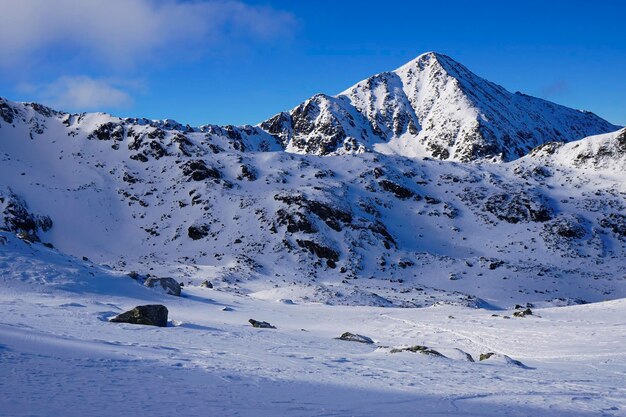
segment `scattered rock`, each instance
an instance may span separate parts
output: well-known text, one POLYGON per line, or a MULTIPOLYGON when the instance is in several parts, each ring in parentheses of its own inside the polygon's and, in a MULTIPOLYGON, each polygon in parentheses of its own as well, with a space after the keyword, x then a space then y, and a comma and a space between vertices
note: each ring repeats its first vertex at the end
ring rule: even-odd
POLYGON ((336 263, 339 259, 339 254, 334 250, 330 248, 321 245, 315 242, 308 240, 303 240, 297 239, 296 242, 301 248, 305 249, 319 258, 323 258, 329 260, 336 263))
POLYGON ((394 354, 395 353, 400 353, 405 351, 409 352, 418 353, 422 353, 422 354, 435 356, 442 357, 446 357, 435 350, 429 348, 425 346, 417 345, 408 347, 404 348, 397 348, 391 349, 390 353, 394 354))
POLYGON ((176 296, 180 296, 181 292, 181 287, 179 283, 175 279, 171 278, 163 278, 151 277, 146 279, 144 285, 151 288, 156 288, 161 289, 168 294, 176 296))
POLYGON ((202 181, 208 178, 217 179, 221 179, 221 173, 217 169, 207 166, 203 160, 198 160, 194 161, 190 161, 182 165, 181 167, 185 176, 189 177, 190 180, 197 181, 202 181))
POLYGON ((500 220, 510 223, 545 222, 553 218, 553 211, 546 198, 539 194, 530 194, 523 192, 505 193, 495 194, 489 197, 485 202, 483 206, 484 210, 493 214, 500 220))
POLYGON ((205 288, 213 289, 213 285, 210 281, 206 280, 200 284, 200 287, 205 288))
POLYGON ((208 225, 204 224, 194 224, 188 228, 188 236, 193 240, 198 240, 204 238, 209 235, 210 228, 208 225))
POLYGON ((142 306, 138 306, 109 320, 110 322, 135 324, 156 326, 161 327, 166 327, 168 318, 168 309, 162 305, 144 305, 142 306))
POLYGON ((600 226, 611 229, 617 236, 626 237, 626 215, 622 214, 612 213, 605 217, 600 220, 600 226))
POLYGON ((355 334, 349 332, 345 332, 339 337, 335 339, 349 341, 368 344, 373 344, 374 342, 372 339, 366 336, 355 334))
POLYGON ((253 319, 249 319, 249 322, 253 327, 258 328, 276 329, 276 327, 272 325, 268 322, 262 321, 258 321, 253 319))
POLYGON ((531 309, 529 308, 524 309, 526 310, 516 311, 513 314, 514 317, 524 317, 529 315, 533 315, 533 313, 531 309))
POLYGON ((506 355, 494 353, 495 352, 488 352, 480 355, 480 361, 487 361, 500 363, 505 365, 514 366, 526 369, 530 369, 521 362, 513 359, 506 355))
POLYGON ((407 188, 388 180, 380 180, 378 183, 380 187, 384 190, 393 194, 396 198, 404 200, 412 197, 416 194, 407 188))
POLYGON ((138 280, 140 278, 140 274, 139 273, 135 271, 132 271, 126 275, 135 280, 138 280))

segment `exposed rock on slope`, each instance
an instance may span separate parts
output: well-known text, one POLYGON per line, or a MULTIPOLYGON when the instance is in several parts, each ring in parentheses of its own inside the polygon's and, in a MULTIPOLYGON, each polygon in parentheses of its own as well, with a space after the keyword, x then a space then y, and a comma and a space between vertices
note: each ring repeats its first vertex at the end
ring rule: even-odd
POLYGON ((626 169, 626 128, 606 134, 599 135, 568 143, 556 142, 544 144, 530 152, 529 157, 536 158, 547 164, 553 163, 580 168, 587 168, 595 170, 609 170, 616 171, 626 169))

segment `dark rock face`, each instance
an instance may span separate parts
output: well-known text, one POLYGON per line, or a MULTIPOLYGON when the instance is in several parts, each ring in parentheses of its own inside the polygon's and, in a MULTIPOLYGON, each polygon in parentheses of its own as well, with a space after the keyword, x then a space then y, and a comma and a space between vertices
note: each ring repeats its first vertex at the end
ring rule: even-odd
POLYGON ((261 128, 277 139, 281 143, 283 147, 286 147, 291 137, 293 130, 293 125, 291 116, 285 112, 281 112, 275 116, 265 121, 261 124, 261 128))
POLYGON ((209 225, 205 224, 194 224, 187 229, 187 234, 190 238, 194 240, 198 240, 203 239, 209 235, 209 229, 210 231, 209 225))
POLYGON ((4 100, 0 99, 0 116, 6 123, 11 124, 13 123, 14 119, 17 115, 14 109, 5 102, 4 100))
POLYGON ((416 345, 411 347, 403 348, 396 348, 391 350, 390 353, 398 353, 407 351, 408 352, 419 353, 427 355, 435 356, 440 357, 446 357, 437 351, 432 349, 425 346, 416 345))
POLYGON ((552 209, 541 195, 536 195, 532 196, 522 192, 510 194, 507 193, 495 194, 487 198, 483 206, 484 210, 493 214, 499 219, 513 224, 522 222, 544 222, 550 220, 553 215, 552 209))
POLYGON ((221 178, 221 173, 216 169, 211 167, 207 167, 206 163, 200 159, 195 161, 190 161, 185 163, 181 166, 184 175, 190 178, 190 180, 197 181, 202 181, 208 178, 219 179, 221 178))
POLYGON ((286 226, 288 233, 294 233, 301 232, 310 234, 318 231, 317 229, 309 219, 307 215, 298 211, 292 212, 285 209, 279 209, 276 213, 276 221, 278 225, 286 226))
POLYGON ((324 246, 312 241, 308 240, 303 240, 297 239, 296 241, 299 246, 320 258, 326 259, 330 261, 337 262, 339 259, 339 254, 332 249, 324 246))
POLYGON ((276 329, 276 327, 267 322, 263 321, 258 321, 253 319, 249 319, 249 322, 253 327, 258 328, 276 329))
POLYGON ((254 169, 254 168, 251 167, 247 165, 243 164, 240 168, 241 168, 241 175, 237 178, 241 179, 245 179, 249 181, 254 181, 257 179, 257 175, 254 169))
POLYGON ((400 199, 406 199, 414 197, 415 193, 407 188, 388 180, 380 180, 379 185, 382 189, 393 194, 400 199))
POLYGON ((168 309, 162 305, 146 305, 142 306, 138 306, 111 319, 110 322, 136 324, 163 327, 167 327, 168 313, 168 309))
POLYGON ((620 133, 616 138, 617 146, 618 150, 623 153, 626 153, 626 129, 622 129, 620 133))
POLYGON ((348 212, 323 202, 307 199, 305 196, 297 194, 276 194, 273 199, 284 203, 291 207, 295 207, 297 211, 287 211, 281 208, 278 213, 279 220, 279 224, 287 225, 289 233, 294 233, 298 231, 302 231, 306 233, 313 233, 317 231, 308 218, 306 213, 313 213, 332 229, 338 231, 342 231, 342 224, 348 224, 352 222, 352 215, 348 212))
POLYGON ((110 122, 99 125, 88 137, 88 139, 95 139, 105 141, 111 140, 122 141, 124 138, 124 127, 123 125, 111 122, 110 122))
POLYGON ((12 192, 11 189, 0 189, 0 230, 18 233, 27 240, 33 242, 40 242, 37 232, 41 231, 46 232, 52 228, 53 223, 49 216, 40 216, 32 214, 23 200, 12 192))
POLYGON ((348 332, 346 332, 336 339, 340 340, 349 341, 367 344, 373 344, 374 342, 372 339, 366 336, 355 334, 348 332))
POLYGON ((148 277, 144 283, 144 285, 151 288, 155 288, 160 289, 164 291, 168 294, 176 296, 180 296, 181 292, 181 287, 179 283, 175 279, 171 278, 164 278, 148 277))
POLYGON ((308 153, 312 153, 322 155, 328 154, 336 150, 339 144, 347 136, 343 128, 339 119, 333 117, 320 123, 317 119, 320 113, 320 105, 329 99, 321 95, 316 97, 296 108, 292 113, 293 127, 295 134, 306 135, 314 135, 314 139, 306 141, 295 138, 294 145, 308 153))

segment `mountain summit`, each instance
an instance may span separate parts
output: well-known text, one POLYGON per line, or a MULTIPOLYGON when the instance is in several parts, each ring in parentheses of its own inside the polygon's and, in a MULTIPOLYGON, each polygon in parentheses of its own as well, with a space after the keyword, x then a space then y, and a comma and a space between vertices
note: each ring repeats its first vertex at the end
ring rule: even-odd
POLYGON ((290 111, 281 113, 260 124, 261 128, 277 138, 288 151, 321 155, 355 152, 370 149, 407 156, 425 156, 447 160, 470 161, 484 159, 510 161, 525 155, 536 146, 553 141, 568 142, 592 135, 614 131, 619 128, 590 112, 575 110, 520 93, 512 93, 500 86, 481 78, 448 56, 430 51, 393 71, 380 73, 360 82, 336 96, 316 95, 290 111))

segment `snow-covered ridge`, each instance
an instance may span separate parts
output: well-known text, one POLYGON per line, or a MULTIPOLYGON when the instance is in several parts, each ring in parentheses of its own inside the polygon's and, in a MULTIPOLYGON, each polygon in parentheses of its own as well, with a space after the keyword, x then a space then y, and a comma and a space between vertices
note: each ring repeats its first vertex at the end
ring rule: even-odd
MULTIPOLYGON (((261 298, 287 298, 341 304, 423 306, 443 302, 475 306, 549 300, 560 303, 601 300, 624 295, 621 275, 626 235, 626 201, 622 170, 584 171, 580 167, 534 157, 521 158, 512 163, 468 164, 371 152, 357 142, 349 153, 321 156, 283 152, 295 144, 273 136, 258 127, 207 126, 192 128, 169 121, 155 122, 142 119, 122 119, 103 114, 67 114, 34 104, 22 104, 1 100, 0 105, 0 161, 2 229, 54 246, 59 251, 110 265, 122 271, 152 271, 197 284, 210 278, 219 289, 252 293, 261 298)), ((328 108, 357 120, 362 116, 345 97, 317 96, 302 112, 325 114, 328 108)), ((325 141, 310 144, 332 147, 336 125, 331 124, 331 130, 319 133, 325 141)), ((603 142, 618 143, 621 136, 608 136, 603 142)), ((398 108, 410 113, 407 101, 399 101, 398 108)))
POLYGON ((552 163, 579 168, 585 168, 595 170, 605 170, 617 172, 624 172, 626 169, 626 129, 622 129, 618 131, 586 138, 582 140, 566 143, 548 143, 535 149, 529 154, 529 158, 538 158, 543 162, 548 164, 552 163))
POLYGON ((509 161, 523 156, 536 146, 553 141, 572 141, 596 134, 617 131, 618 127, 589 112, 575 110, 519 93, 514 94, 495 84, 481 78, 447 56, 431 52, 422 55, 394 71, 381 73, 360 82, 335 97, 324 95, 315 96, 289 112, 283 112, 258 126, 280 139, 289 151, 322 155, 359 151, 365 148, 406 156, 428 156, 440 159, 466 161, 491 159, 509 161))

